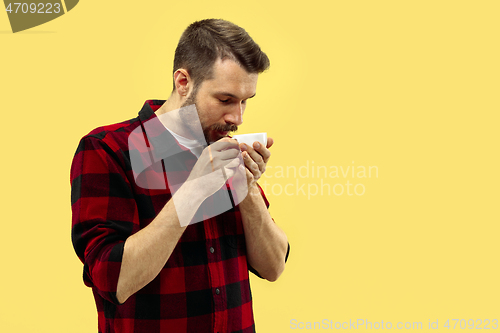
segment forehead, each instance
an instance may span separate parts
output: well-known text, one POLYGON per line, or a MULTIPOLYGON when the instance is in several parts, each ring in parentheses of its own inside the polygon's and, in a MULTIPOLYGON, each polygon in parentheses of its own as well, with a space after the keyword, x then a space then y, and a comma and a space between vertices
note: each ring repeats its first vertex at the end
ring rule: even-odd
POLYGON ((231 59, 226 58, 224 59, 218 59, 215 63, 213 69, 213 78, 205 81, 204 84, 209 91, 228 91, 241 98, 244 99, 254 95, 256 91, 256 89, 258 74, 254 73, 249 73, 238 64, 238 63, 231 59))

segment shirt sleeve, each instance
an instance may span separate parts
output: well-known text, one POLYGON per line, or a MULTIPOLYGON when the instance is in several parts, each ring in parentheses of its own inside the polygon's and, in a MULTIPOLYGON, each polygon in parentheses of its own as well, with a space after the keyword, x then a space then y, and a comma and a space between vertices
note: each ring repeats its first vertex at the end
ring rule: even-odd
POLYGON ((131 185, 116 153, 98 137, 84 137, 80 142, 72 162, 70 178, 71 183, 72 223, 72 240, 75 251, 84 265, 83 278, 86 285, 93 288, 103 298, 115 304, 119 304, 116 295, 118 279, 122 262, 124 242, 139 226, 138 212, 131 185))
MULTIPOLYGON (((264 192, 258 183, 257 184, 257 185, 265 203, 267 208, 269 208, 270 205, 266 197, 264 192)), ((249 271, 256 275, 258 277, 262 279, 264 279, 258 272, 258 271, 251 266, 247 260, 247 264, 249 271)), ((287 254, 286 252, 285 258, 285 262, 286 264, 289 255, 290 249, 290 245, 288 242, 287 254)), ((273 218, 271 219, 275 222, 273 218)))

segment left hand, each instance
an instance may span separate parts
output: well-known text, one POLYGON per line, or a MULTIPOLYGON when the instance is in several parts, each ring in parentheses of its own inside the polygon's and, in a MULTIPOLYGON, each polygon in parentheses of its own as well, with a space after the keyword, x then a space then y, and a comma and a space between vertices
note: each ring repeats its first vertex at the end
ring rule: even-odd
POLYGON ((252 147, 247 145, 243 143, 240 144, 240 150, 242 151, 242 155, 246 168, 247 182, 249 190, 253 188, 258 180, 266 170, 266 166, 270 158, 271 154, 269 148, 273 145, 274 141, 271 137, 267 138, 267 143, 266 148, 258 142, 254 142, 252 147))

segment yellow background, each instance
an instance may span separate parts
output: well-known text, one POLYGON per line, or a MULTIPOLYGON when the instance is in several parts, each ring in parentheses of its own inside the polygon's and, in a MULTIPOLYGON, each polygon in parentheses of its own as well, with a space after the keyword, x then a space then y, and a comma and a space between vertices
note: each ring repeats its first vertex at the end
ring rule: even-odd
MULTIPOLYGON (((213 17, 227 19, 245 28, 271 58, 271 69, 260 77, 256 97, 250 101, 239 133, 266 132, 275 139, 270 166, 298 167, 314 162, 314 166, 378 166, 378 177, 360 179, 356 177, 323 178, 328 184, 363 183, 364 195, 287 195, 277 190, 268 193, 273 218, 286 231, 292 248, 285 272, 275 284, 251 277, 257 332, 291 332, 290 321, 344 321, 362 319, 374 322, 422 322, 425 331, 429 321, 439 320, 440 331, 446 319, 500 319, 499 222, 499 173, 500 5, 498 1, 148 1, 138 2, 82 0, 69 14, 25 32, 11 34, 6 12, 0 13, 0 109, 2 113, 2 184, 0 248, 1 268, 0 332, 98 332, 95 306, 91 292, 82 282, 82 265, 72 250, 69 169, 79 139, 95 127, 134 118, 147 98, 166 99, 170 93, 173 52, 182 31, 194 20, 213 17)), ((271 184, 320 184, 321 178, 265 178, 271 184)))

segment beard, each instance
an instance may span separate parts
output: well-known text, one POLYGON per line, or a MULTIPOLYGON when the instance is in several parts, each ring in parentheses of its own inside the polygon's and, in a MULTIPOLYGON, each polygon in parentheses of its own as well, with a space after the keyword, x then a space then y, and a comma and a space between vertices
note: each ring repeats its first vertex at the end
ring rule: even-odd
POLYGON ((197 103, 198 86, 195 86, 193 91, 180 108, 186 108, 194 104, 196 111, 196 116, 194 113, 180 112, 180 116, 185 126, 195 140, 199 142, 203 146, 209 145, 214 142, 219 140, 224 137, 217 133, 217 131, 226 132, 236 132, 238 128, 236 124, 221 124, 217 123, 207 126, 205 119, 201 115, 207 114, 200 109, 197 103), (197 126, 194 125, 198 122, 201 124, 202 134, 198 133, 197 126))
POLYGON ((223 136, 217 133, 218 131, 223 132, 236 132, 238 128, 235 124, 226 124, 224 125, 216 123, 203 130, 205 138, 206 138, 208 143, 211 144, 211 143, 219 140, 224 137, 227 137, 227 135, 223 136), (210 133, 215 133, 216 138, 212 138, 213 142, 209 137, 210 133))

